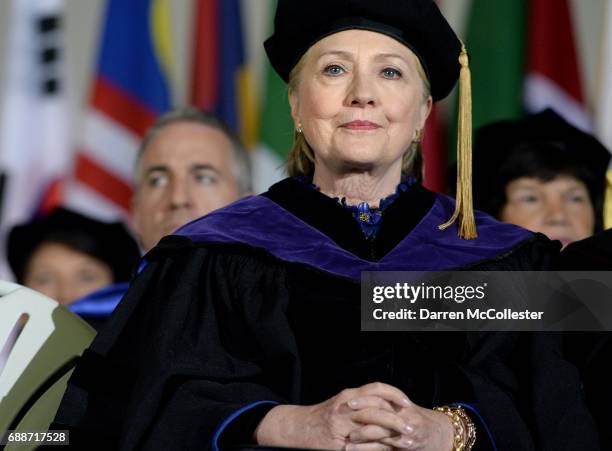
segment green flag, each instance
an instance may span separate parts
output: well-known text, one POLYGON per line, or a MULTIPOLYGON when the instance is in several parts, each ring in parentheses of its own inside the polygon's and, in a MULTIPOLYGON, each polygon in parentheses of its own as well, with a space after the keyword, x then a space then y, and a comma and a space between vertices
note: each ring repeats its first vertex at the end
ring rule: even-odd
MULTIPOLYGON (((470 58, 469 60, 472 78, 472 99, 473 129, 494 121, 520 118, 523 114, 523 83, 524 79, 527 17, 527 0, 472 0, 468 21, 465 44, 470 58)), ((449 162, 456 162, 457 123, 454 119, 449 127, 451 131, 450 136, 449 162)), ((455 108, 454 118, 458 117, 455 108)))
MULTIPOLYGON (((290 113, 287 94, 287 87, 285 83, 276 73, 266 58, 264 73, 264 84, 262 92, 261 110, 260 115, 259 144, 254 155, 254 183, 256 192, 264 191, 272 184, 285 176, 285 167, 286 157, 292 145, 294 126, 290 113)), ((272 1, 269 17, 269 36, 273 30, 273 19, 277 1, 272 1)))
POLYGON ((293 135, 294 125, 290 113, 287 94, 287 86, 284 82, 273 69, 269 62, 266 62, 264 96, 261 126, 260 140, 267 148, 282 160, 284 161, 293 141, 293 135))
POLYGON ((466 39, 466 44, 470 57, 470 65, 472 73, 473 99, 473 125, 475 129, 489 122, 506 119, 520 118, 523 113, 523 83, 525 60, 527 0, 473 0, 470 14, 466 39))

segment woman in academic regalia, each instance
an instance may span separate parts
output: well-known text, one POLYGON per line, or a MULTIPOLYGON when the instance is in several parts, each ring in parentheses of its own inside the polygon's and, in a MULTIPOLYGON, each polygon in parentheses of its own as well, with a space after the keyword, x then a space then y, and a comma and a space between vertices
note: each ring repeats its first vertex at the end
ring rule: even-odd
MULTIPOLYGON (((481 127, 476 133, 474 151, 474 199, 476 207, 506 222, 518 225, 560 241, 564 249, 554 269, 569 271, 601 271, 612 269, 611 231, 591 236, 603 228, 603 204, 610 153, 596 137, 573 126, 551 108, 521 119, 495 122, 481 127)), ((611 373, 605 370, 612 355, 612 344, 609 332, 565 332, 563 336, 564 355, 579 370, 587 404, 598 425, 601 439, 606 449, 612 446, 612 431, 609 426, 611 418, 608 407, 612 399, 610 384, 611 373)))
MULTIPOLYGON (((545 268, 557 249, 548 239, 471 211, 469 161, 468 58, 464 48, 432 0, 298 0, 278 1, 274 34, 264 44, 274 69, 287 82, 296 138, 288 163, 290 177, 271 187, 266 193, 244 199, 189 224, 165 239, 146 256, 147 263, 110 321, 109 328, 96 339, 75 370, 53 427, 71 429, 71 443, 89 437, 118 449, 228 449, 241 445, 367 450, 397 448, 417 450, 484 449, 517 450, 590 448, 590 425, 581 405, 572 397, 564 398, 549 415, 547 427, 537 429, 521 412, 521 388, 509 363, 520 338, 518 334, 488 333, 361 333, 360 328, 360 275, 362 271, 459 269, 514 270, 545 268), (419 143, 432 103, 447 96, 461 73, 460 202, 426 190, 421 183, 419 143)), ((562 397, 567 382, 563 374, 548 385, 562 397)), ((543 361, 557 365, 553 355, 543 361)))
POLYGON ((109 223, 96 220, 65 208, 57 208, 48 214, 27 223, 17 225, 10 230, 7 241, 7 259, 18 283, 38 291, 66 306, 81 298, 112 283, 128 282, 138 263, 140 256, 138 246, 122 223, 109 223))
POLYGON ((602 230, 603 214, 603 199, 610 153, 594 136, 573 126, 551 108, 518 120, 490 123, 480 128, 475 134, 473 182, 475 207, 499 219, 546 235, 553 240, 558 240, 565 246, 572 242, 584 239, 602 230))
POLYGON ((87 321, 96 329, 101 327, 119 301, 138 265, 140 252, 137 244, 124 225, 118 222, 110 223, 97 220, 65 208, 57 208, 46 215, 27 223, 17 225, 10 230, 7 241, 7 258, 17 282, 42 293, 64 305, 87 321))

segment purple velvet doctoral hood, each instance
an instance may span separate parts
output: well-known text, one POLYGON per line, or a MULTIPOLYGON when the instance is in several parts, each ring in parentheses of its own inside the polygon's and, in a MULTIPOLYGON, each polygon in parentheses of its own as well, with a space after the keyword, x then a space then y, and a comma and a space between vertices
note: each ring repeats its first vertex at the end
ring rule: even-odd
POLYGON ((463 267, 505 253, 521 242, 532 237, 533 233, 514 225, 504 224, 481 212, 475 212, 478 237, 470 241, 458 237, 455 224, 442 232, 437 226, 446 222, 454 210, 454 199, 438 194, 433 206, 412 231, 392 250, 377 262, 362 259, 343 249, 323 233, 306 223, 264 196, 252 196, 244 198, 180 228, 174 235, 185 236, 197 243, 240 243, 263 249, 283 261, 306 264, 334 274, 358 280, 362 271, 388 271, 445 270, 463 267))

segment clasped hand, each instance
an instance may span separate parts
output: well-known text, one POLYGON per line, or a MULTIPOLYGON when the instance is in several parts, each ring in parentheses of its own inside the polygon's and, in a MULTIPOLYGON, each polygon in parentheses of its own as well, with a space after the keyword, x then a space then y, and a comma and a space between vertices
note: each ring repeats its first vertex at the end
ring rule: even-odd
POLYGON ((309 406, 281 405, 271 409, 259 425, 255 433, 255 437, 259 445, 361 451, 376 451, 394 448, 398 449, 432 451, 449 451, 453 449, 453 427, 448 417, 442 413, 421 407, 415 404, 400 390, 390 385, 381 383, 373 383, 352 389, 345 389, 335 396, 321 403, 309 406))

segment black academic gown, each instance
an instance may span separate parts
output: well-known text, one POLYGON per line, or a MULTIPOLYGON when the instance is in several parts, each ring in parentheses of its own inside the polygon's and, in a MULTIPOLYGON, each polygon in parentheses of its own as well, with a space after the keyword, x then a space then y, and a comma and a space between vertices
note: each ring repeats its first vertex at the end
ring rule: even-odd
MULTIPOLYGON (((603 449, 612 449, 612 388, 612 332, 569 332, 564 334, 564 348, 567 358, 579 368, 587 405, 596 421, 600 436, 603 449)), ((559 269, 569 271, 612 271, 612 228, 591 237, 571 244, 564 249, 559 260, 559 269)), ((604 300, 604 302, 612 302, 612 300, 604 300)))
POLYGON ((479 426, 477 449, 517 450, 578 449, 576 440, 588 433, 580 406, 562 401, 563 422, 555 420, 557 412, 546 412, 553 424, 541 425, 529 415, 548 410, 551 393, 562 394, 569 382, 562 370, 559 379, 550 379, 549 368, 560 368, 557 356, 547 343, 521 345, 527 336, 516 333, 360 333, 360 272, 366 270, 440 270, 444 269, 527 270, 547 268, 556 248, 545 238, 477 213, 479 239, 458 239, 455 228, 442 232, 436 228, 452 214, 454 202, 414 184, 386 208, 376 240, 366 240, 348 209, 293 178, 273 186, 267 193, 245 199, 193 222, 164 240, 146 256, 147 263, 104 329, 76 367, 53 427, 70 429, 74 444, 87 437, 114 449, 227 449, 233 445, 251 443, 255 426, 276 403, 316 404, 347 388, 378 381, 395 385, 424 408, 461 402, 477 409, 471 414, 479 426), (539 367, 525 376, 513 367, 520 360, 539 367))

